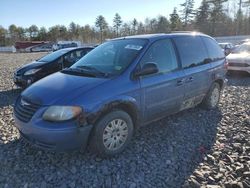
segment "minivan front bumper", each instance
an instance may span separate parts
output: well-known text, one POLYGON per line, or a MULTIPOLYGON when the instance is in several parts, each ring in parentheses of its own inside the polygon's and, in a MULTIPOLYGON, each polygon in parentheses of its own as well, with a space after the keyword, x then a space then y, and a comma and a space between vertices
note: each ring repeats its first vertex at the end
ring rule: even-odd
MULTIPOLYGON (((53 127, 49 128, 47 127, 49 126, 38 126, 29 122, 30 123, 25 123, 21 121, 14 115, 15 121, 15 125, 18 129, 20 133, 21 136, 27 141, 33 145, 40 148, 55 151, 66 151, 83 148, 84 149, 86 148, 88 141, 89 135, 91 131, 93 126, 91 125, 84 125, 83 127, 75 126, 69 126, 69 128, 64 128, 66 127, 60 128, 60 123, 53 123, 53 127)), ((72 121, 73 122, 66 122, 73 124, 71 123, 76 123, 72 121)), ((46 122, 42 123, 46 124, 46 122)))

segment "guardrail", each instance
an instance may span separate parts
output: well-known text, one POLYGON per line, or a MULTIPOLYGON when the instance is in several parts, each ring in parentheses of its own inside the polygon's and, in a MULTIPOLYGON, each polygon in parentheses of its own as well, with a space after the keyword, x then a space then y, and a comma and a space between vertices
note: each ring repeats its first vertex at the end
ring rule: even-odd
POLYGON ((239 36, 228 36, 218 37, 214 37, 219 43, 228 42, 235 44, 236 44, 244 40, 249 39, 250 39, 250 35, 243 35, 239 36))

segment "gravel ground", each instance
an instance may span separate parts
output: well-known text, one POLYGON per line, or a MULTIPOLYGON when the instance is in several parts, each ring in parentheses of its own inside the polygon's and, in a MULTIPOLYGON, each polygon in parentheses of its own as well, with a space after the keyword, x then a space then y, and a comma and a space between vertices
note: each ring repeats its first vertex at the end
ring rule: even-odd
POLYGON ((229 77, 229 84, 225 89, 218 109, 211 111, 206 111, 199 108, 191 109, 166 118, 140 129, 135 135, 130 146, 120 155, 110 159, 101 159, 87 152, 79 151, 68 153, 57 153, 42 151, 27 144, 21 139, 17 130, 14 126, 14 121, 12 115, 12 107, 15 99, 21 92, 13 86, 12 79, 13 71, 20 66, 45 54, 43 53, 19 54, 6 54, 0 53, 0 60, 0 174, 0 187, 43 187, 127 187, 131 188, 140 187, 164 187, 168 188, 189 187, 211 187, 242 188, 250 187, 250 81, 248 74, 243 76, 235 75, 229 77))

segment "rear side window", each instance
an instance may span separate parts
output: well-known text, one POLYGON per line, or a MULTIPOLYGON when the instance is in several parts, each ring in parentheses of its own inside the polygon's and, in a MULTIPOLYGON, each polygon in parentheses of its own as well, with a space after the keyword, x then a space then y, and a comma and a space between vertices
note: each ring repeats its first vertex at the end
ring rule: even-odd
POLYGON ((224 58, 225 55, 224 54, 222 50, 218 44, 217 43, 217 42, 212 39, 207 37, 203 37, 202 39, 204 42, 207 48, 208 54, 209 54, 209 58, 213 61, 219 60, 224 58))
POLYGON ((159 40, 152 44, 146 53, 143 57, 141 61, 141 63, 142 65, 150 62, 156 63, 157 66, 159 70, 159 73, 164 73, 173 71, 177 69, 178 67, 177 61, 174 48, 170 39, 165 39, 163 40, 159 40))
POLYGON ((206 49, 200 37, 196 36, 184 36, 180 37, 174 38, 174 40, 178 49, 179 53, 183 68, 186 68, 198 66, 206 63, 208 61, 204 61, 208 58, 207 55, 206 49))

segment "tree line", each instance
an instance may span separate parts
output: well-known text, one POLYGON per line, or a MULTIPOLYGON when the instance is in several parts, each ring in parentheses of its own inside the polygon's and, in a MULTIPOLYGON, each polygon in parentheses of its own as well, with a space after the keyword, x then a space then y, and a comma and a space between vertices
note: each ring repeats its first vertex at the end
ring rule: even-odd
POLYGON ((82 26, 73 22, 70 23, 68 27, 61 25, 56 25, 49 28, 41 27, 39 28, 35 25, 31 25, 30 27, 26 28, 12 24, 7 28, 0 27, 0 46, 8 45, 12 45, 17 41, 32 41, 36 40, 43 41, 74 40, 79 40, 85 43, 99 43, 108 38, 111 38, 139 34, 162 33, 168 33, 174 31, 185 31, 196 30, 212 36, 245 35, 250 35, 250 0, 203 0, 198 8, 194 10, 194 0, 182 0, 184 1, 179 7, 175 7, 170 15, 166 16, 161 15, 155 18, 146 18, 144 22, 139 21, 135 18, 128 22, 124 22, 121 17, 117 12, 114 16, 112 25, 108 23, 103 15, 99 15, 96 19, 94 26, 88 25, 82 26))

